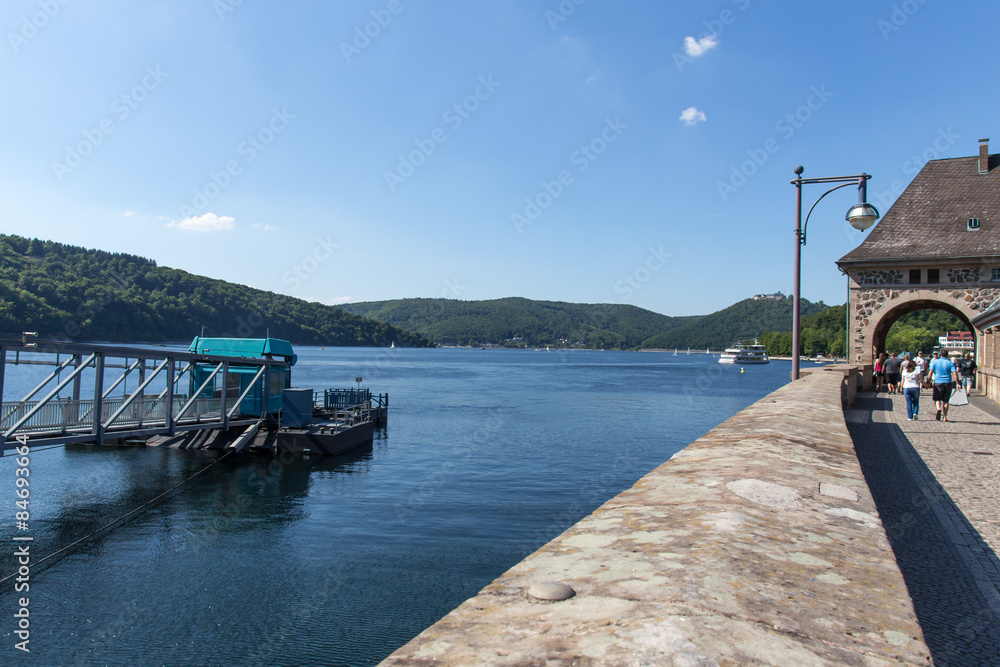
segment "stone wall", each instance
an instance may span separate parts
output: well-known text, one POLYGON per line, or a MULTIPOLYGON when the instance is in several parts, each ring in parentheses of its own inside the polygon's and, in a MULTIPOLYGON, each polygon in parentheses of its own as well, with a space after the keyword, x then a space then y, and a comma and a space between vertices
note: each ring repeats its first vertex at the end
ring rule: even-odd
POLYGON ((815 372, 774 392, 717 427, 517 565, 388 658, 385 665, 693 665, 746 664, 819 665, 930 664, 930 658, 905 587, 856 458, 840 405, 843 372, 815 372), (576 594, 561 601, 545 601, 529 594, 559 593, 559 587, 548 582, 567 584, 576 594))
POLYGON ((870 270, 868 271, 860 271, 854 277, 855 281, 863 285, 868 285, 903 284, 903 275, 902 271, 896 270, 870 270))
POLYGON ((982 279, 982 268, 977 267, 973 268, 952 268, 947 271, 948 282, 953 283, 979 283, 982 279))

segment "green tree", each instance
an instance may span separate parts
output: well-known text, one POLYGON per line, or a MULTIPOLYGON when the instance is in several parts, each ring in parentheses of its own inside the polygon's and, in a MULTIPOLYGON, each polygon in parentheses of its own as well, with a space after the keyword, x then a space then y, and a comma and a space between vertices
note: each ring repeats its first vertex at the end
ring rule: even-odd
POLYGON ((930 351, 937 343, 937 334, 925 328, 905 324, 900 326, 893 326, 886 338, 886 350, 890 352, 911 351, 909 352, 930 351))

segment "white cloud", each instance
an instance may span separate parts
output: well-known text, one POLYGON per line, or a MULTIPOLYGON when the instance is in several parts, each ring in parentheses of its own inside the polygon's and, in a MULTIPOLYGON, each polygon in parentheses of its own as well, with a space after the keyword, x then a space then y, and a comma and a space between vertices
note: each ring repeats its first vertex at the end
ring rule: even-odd
POLYGON ((269 224, 253 223, 250 228, 257 229, 263 231, 274 231, 278 228, 269 224))
POLYGON ((213 213, 209 212, 197 217, 191 217, 180 220, 175 220, 169 223, 167 227, 173 227, 189 231, 207 232, 222 231, 228 231, 235 227, 235 219, 227 216, 220 217, 213 213))
POLYGON ((594 74, 586 79, 586 84, 588 85, 594 81, 599 75, 601 70, 599 68, 598 71, 594 74))
POLYGON ((132 216, 135 212, 133 210, 129 209, 130 210, 126 210, 123 214, 123 217, 128 217, 132 216))
POLYGON ((695 58, 700 56, 709 50, 718 46, 718 41, 715 35, 709 35, 697 41, 694 37, 688 36, 684 38, 684 49, 686 54, 690 57, 695 58))
POLYGON ((683 121, 686 126, 693 126, 700 122, 705 122, 707 118, 705 113, 692 106, 682 111, 681 115, 679 116, 679 120, 683 121))

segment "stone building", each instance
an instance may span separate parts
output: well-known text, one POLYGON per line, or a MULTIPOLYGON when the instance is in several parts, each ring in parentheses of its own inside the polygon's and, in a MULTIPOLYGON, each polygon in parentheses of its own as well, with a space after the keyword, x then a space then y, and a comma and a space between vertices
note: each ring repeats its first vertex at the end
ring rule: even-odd
POLYGON ((981 139, 978 156, 928 161, 861 245, 836 262, 850 278, 849 311, 851 324, 849 358, 852 363, 871 365, 879 352, 884 351, 886 334, 894 322, 907 313, 924 309, 940 309, 958 316, 974 333, 980 384, 992 398, 1000 400, 1000 359, 996 338, 1000 330, 1000 155, 988 155, 988 139, 981 139))

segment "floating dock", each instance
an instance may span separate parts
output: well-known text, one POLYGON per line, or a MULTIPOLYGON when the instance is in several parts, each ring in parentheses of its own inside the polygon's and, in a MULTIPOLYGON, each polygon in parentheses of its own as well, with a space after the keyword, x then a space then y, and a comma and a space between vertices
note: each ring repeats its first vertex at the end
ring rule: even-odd
POLYGON ((242 451, 287 452, 298 454, 335 455, 372 442, 375 428, 386 425, 388 416, 388 394, 372 395, 369 389, 328 389, 321 392, 307 389, 293 389, 283 391, 286 404, 281 414, 266 423, 224 430, 191 431, 174 436, 157 436, 144 443, 148 446, 171 447, 182 449, 209 449, 242 451), (306 410, 291 406, 296 402, 308 401, 306 410))

